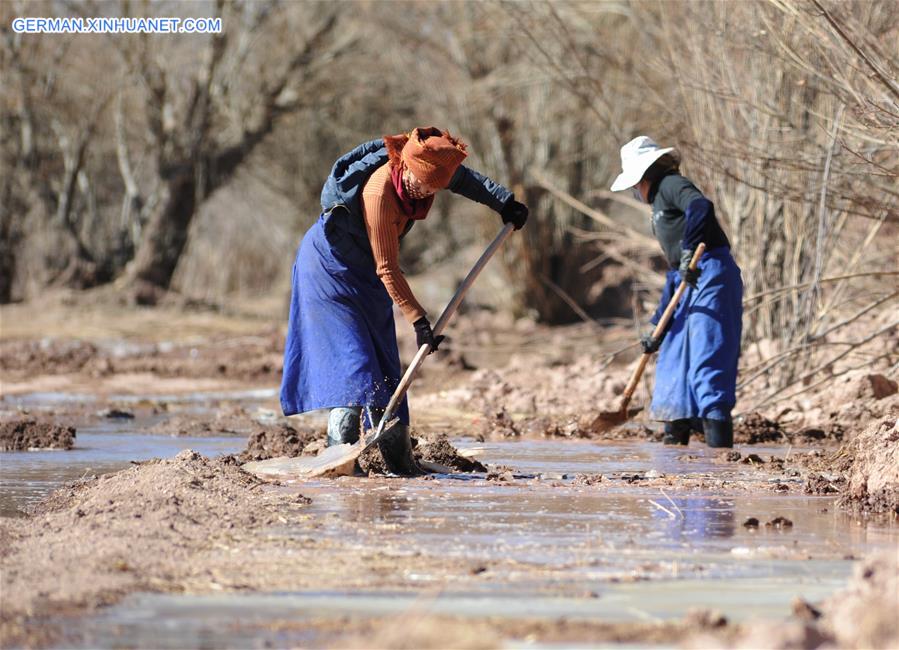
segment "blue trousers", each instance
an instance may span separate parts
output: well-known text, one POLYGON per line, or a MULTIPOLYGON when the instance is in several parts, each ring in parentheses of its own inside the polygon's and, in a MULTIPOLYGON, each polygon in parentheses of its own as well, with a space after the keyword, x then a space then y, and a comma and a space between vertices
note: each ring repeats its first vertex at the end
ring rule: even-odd
MULTIPOLYGON (((708 250, 698 264, 701 272, 696 289, 688 287, 675 312, 659 351, 650 415, 656 419, 666 421, 696 417, 724 420, 729 417, 736 400, 736 381, 742 330, 742 301, 743 287, 739 268, 734 261, 727 247, 708 250)), ((652 322, 657 322, 661 313, 680 281, 679 273, 674 269, 668 273, 660 307, 652 322)))

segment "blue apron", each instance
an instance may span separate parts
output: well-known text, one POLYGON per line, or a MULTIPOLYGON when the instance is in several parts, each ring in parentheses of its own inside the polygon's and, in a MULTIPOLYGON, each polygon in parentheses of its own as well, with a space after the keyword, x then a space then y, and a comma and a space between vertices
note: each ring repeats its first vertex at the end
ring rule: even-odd
MULTIPOLYGON (((677 308, 661 345, 657 361, 655 383, 650 413, 654 419, 666 421, 696 417, 726 420, 736 402, 736 381, 742 329, 742 297, 743 287, 739 269, 726 246, 706 251, 698 264, 701 272, 696 289, 688 287, 677 308)), ((659 310, 651 321, 656 322, 680 281, 678 270, 671 270, 667 275, 659 310)))
MULTIPOLYGON (((326 226, 330 215, 323 215, 302 239, 293 269, 293 283, 280 398, 285 415, 341 406, 360 406, 372 408, 385 408, 402 375, 396 336, 392 302, 372 263, 367 265, 362 258, 353 264, 338 252, 346 232, 340 229, 329 229, 332 241, 326 237, 326 226)), ((408 407, 405 399, 396 414, 404 424, 409 422, 408 407)))

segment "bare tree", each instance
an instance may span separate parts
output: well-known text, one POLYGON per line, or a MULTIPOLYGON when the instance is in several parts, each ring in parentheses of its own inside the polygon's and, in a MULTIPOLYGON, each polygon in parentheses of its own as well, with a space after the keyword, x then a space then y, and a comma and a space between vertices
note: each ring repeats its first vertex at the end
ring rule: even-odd
MULTIPOLYGON (((158 49, 158 39, 144 34, 120 50, 131 74, 139 81, 147 107, 142 114, 154 167, 147 200, 128 175, 127 154, 120 155, 120 167, 125 174, 129 205, 153 204, 153 210, 140 236, 140 242, 126 276, 135 287, 138 301, 152 302, 168 288, 187 241, 192 221, 202 203, 218 188, 228 182, 256 148, 287 115, 311 106, 321 82, 322 64, 339 55, 341 46, 334 38, 339 15, 333 9, 317 17, 321 4, 277 5, 271 3, 218 3, 215 11, 229 28, 209 36, 198 51, 182 53, 187 62, 158 49), (289 45, 290 51, 273 54, 267 40, 289 45), (289 27, 300 31, 287 38, 289 27)), ((127 151, 128 145, 120 140, 120 151, 127 151)))

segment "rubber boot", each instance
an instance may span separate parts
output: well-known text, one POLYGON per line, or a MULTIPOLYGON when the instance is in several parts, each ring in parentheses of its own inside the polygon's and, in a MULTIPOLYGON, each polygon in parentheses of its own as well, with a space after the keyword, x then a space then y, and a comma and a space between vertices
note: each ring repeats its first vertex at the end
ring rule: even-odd
POLYGON ((662 442, 667 445, 688 445, 692 428, 690 418, 670 421, 664 423, 664 436, 662 442))
POLYGON ((361 407, 338 407, 331 410, 329 415, 327 446, 331 446, 343 444, 352 444, 358 441, 360 433, 360 420, 362 409, 361 407))
POLYGON ((398 421, 388 427, 382 435, 377 444, 387 467, 390 472, 397 475, 411 476, 418 475, 423 473, 415 460, 412 451, 412 445, 408 426, 398 421))
POLYGON ((707 446, 711 448, 733 448, 733 424, 732 419, 722 420, 703 418, 703 428, 707 446))

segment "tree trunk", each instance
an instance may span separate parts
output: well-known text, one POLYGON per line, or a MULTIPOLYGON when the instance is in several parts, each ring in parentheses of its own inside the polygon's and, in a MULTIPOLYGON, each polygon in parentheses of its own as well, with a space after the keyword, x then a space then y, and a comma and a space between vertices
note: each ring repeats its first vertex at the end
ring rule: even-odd
POLYGON ((16 270, 16 252, 19 239, 15 222, 12 216, 13 208, 9 205, 12 199, 11 182, 8 177, 3 184, 0 199, 0 304, 6 304, 11 302, 16 270))
POLYGON ((191 166, 167 182, 164 200, 160 208, 156 210, 148 223, 129 274, 136 288, 135 299, 142 304, 152 304, 169 288, 178 262, 187 242, 190 225, 197 208, 197 192, 195 168, 191 166))

